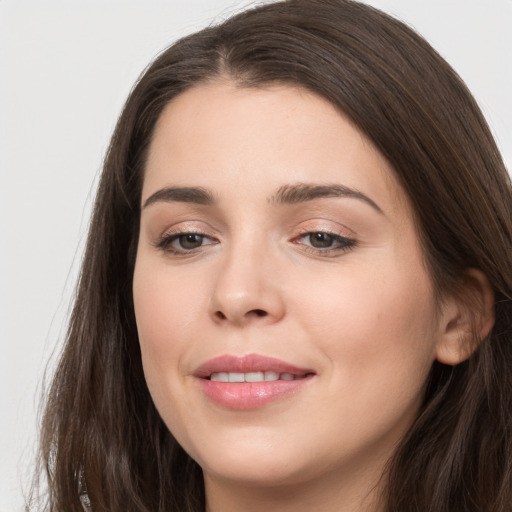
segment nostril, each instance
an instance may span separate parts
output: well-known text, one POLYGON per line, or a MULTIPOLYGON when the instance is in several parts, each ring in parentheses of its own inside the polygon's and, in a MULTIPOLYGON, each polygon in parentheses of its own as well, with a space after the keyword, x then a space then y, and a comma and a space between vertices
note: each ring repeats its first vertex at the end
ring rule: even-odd
POLYGON ((248 311, 238 319, 238 315, 230 316, 232 315, 227 315, 220 310, 215 311, 214 315, 217 320, 221 320, 223 321, 229 318, 235 321, 242 320, 242 318, 248 319, 256 317, 260 318, 268 316, 268 312, 262 309, 253 309, 248 311))
POLYGON ((267 316, 268 313, 266 311, 259 309, 255 309, 253 310, 252 310, 248 313, 252 313, 255 315, 259 317, 262 317, 267 316))

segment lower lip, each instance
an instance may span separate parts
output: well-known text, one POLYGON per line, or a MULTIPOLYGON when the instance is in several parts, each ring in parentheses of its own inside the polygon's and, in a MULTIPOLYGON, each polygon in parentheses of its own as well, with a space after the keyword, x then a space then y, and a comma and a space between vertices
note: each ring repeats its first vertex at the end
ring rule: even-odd
POLYGON ((206 397, 219 406, 230 409, 243 410, 256 409, 274 401, 295 393, 299 390, 312 379, 313 375, 304 378, 291 381, 282 380, 244 383, 229 383, 204 379, 199 379, 202 390, 206 397))

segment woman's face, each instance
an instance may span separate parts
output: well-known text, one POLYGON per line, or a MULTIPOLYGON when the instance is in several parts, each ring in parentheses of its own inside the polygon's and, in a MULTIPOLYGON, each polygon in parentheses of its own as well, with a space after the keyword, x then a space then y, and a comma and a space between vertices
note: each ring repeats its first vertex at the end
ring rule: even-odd
POLYGON ((425 268, 410 206, 387 161, 364 136, 328 102, 304 90, 285 86, 254 89, 222 83, 194 87, 169 103, 158 122, 150 148, 143 187, 140 236, 133 285, 136 317, 145 374, 151 395, 165 423, 182 446, 203 468, 207 484, 216 481, 258 484, 297 484, 329 476, 343 478, 379 471, 419 412, 424 386, 442 333, 431 282, 425 268))

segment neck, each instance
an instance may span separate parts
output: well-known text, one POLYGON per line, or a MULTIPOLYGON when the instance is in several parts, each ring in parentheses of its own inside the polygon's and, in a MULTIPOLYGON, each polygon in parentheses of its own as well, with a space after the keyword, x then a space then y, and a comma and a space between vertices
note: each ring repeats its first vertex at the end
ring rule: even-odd
POLYGON ((264 486, 228 481, 205 475, 206 507, 206 512, 266 512, 270 510, 278 510, 282 512, 310 512, 315 509, 324 512, 380 512, 384 510, 380 496, 382 488, 379 475, 370 475, 364 472, 356 472, 349 475, 335 475, 327 473, 312 481, 283 485, 276 484, 264 486))

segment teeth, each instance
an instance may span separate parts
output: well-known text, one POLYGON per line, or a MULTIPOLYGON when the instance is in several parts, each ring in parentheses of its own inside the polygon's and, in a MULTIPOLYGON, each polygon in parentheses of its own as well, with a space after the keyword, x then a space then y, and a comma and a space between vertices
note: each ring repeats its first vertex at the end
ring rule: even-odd
POLYGON ((211 380, 213 380, 221 382, 229 382, 229 377, 228 373, 224 372, 220 372, 211 375, 211 380))
POLYGON ((264 377, 264 373, 262 372, 250 372, 245 374, 245 382, 260 382, 265 380, 264 377))
POLYGON ((210 380, 214 381, 235 383, 250 382, 258 382, 282 380, 286 380, 290 381, 302 378, 303 376, 291 374, 291 373, 279 373, 272 371, 267 371, 263 372, 249 372, 245 373, 235 372, 219 372, 211 374, 210 380))

